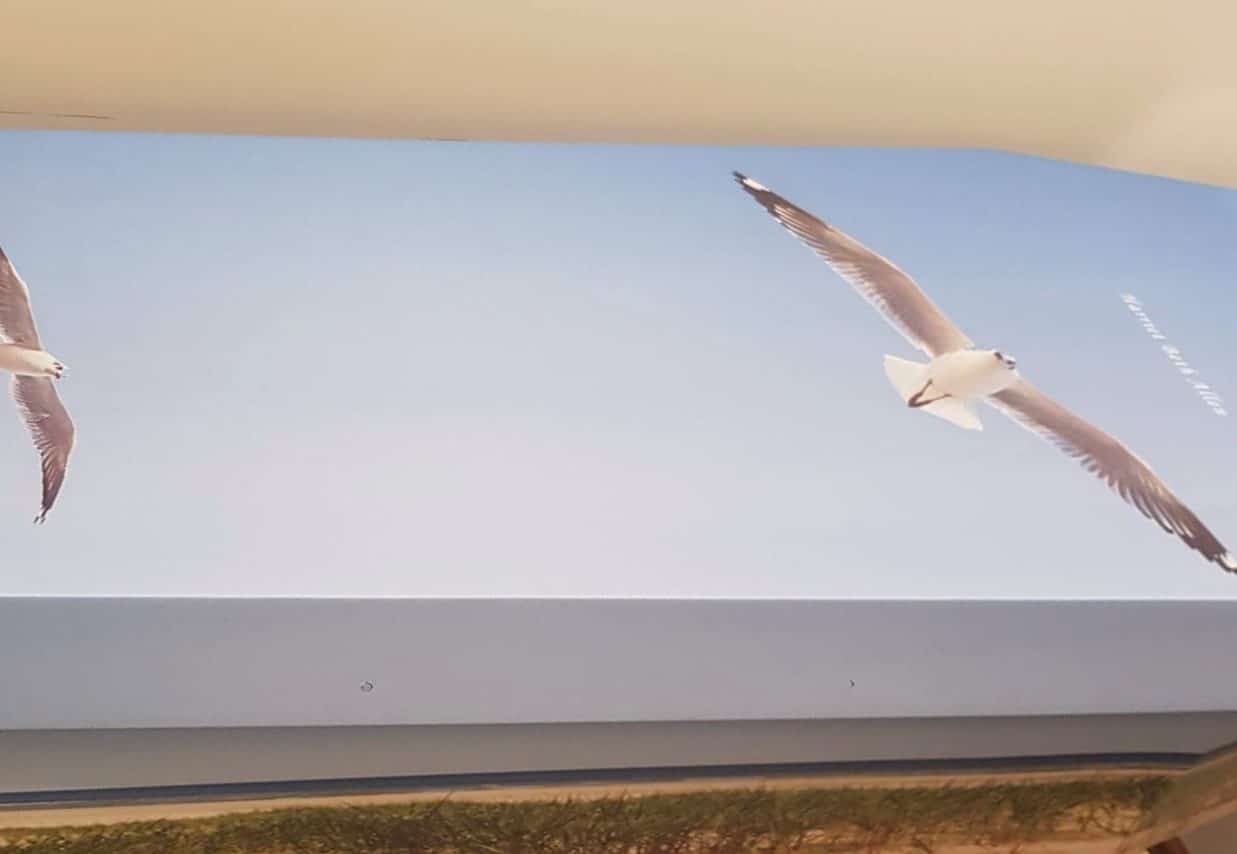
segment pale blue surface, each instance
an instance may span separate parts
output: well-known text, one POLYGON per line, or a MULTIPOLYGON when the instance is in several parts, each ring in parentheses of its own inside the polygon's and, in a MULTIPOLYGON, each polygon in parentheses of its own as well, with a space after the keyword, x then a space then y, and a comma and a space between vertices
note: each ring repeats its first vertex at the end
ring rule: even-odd
MULTIPOLYGON (((1227 602, 984 602, 469 599, 19 598, 0 598, 0 684, 18 686, 0 699, 0 733, 21 729, 530 723, 557 722, 930 719, 1016 715, 1103 715, 1237 711, 1237 681, 1227 677, 1237 631, 1237 604, 1227 602)), ((1013 745, 1004 755, 1036 754, 1013 745)), ((1100 740, 1085 752, 1106 752, 1100 740)), ((1146 743, 1125 750, 1161 750, 1146 743)))
POLYGON ((1237 405, 1235 194, 1225 191, 990 152, 493 145, 8 132, 0 136, 4 181, 0 241, 30 285, 45 343, 71 367, 61 391, 79 424, 79 443, 61 500, 42 529, 29 525, 37 500, 37 461, 17 417, 0 418, 0 531, 6 547, 0 594, 175 594, 1237 598, 1237 581, 1140 516, 1059 452, 990 411, 981 435, 905 409, 882 375, 881 354, 916 355, 867 305, 732 184, 738 168, 845 229, 907 269, 979 344, 1012 352, 1025 376, 1133 446, 1232 549, 1237 549, 1237 418, 1213 415, 1121 303, 1120 292, 1135 293, 1159 328, 1233 408, 1237 405))

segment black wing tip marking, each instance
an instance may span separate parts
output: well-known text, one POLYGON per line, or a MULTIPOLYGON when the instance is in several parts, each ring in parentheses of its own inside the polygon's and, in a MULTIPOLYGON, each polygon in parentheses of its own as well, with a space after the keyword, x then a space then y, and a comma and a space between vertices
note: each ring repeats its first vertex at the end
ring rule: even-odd
POLYGON ((55 493, 50 496, 45 495, 43 502, 40 507, 39 511, 35 516, 33 520, 33 524, 38 525, 43 525, 51 509, 55 502, 55 493))
POLYGON ((33 521, 34 525, 40 525, 44 524, 49 513, 54 506, 63 482, 63 477, 61 483, 57 483, 46 489, 41 506, 33 521))
POLYGON ((816 219, 783 197, 763 185, 740 172, 734 171, 732 175, 741 188, 759 204, 776 220, 802 239, 806 239, 804 235, 793 227, 792 223, 801 222, 804 217, 816 219))
POLYGON ((33 519, 33 524, 38 525, 44 524, 48 515, 54 504, 59 491, 59 484, 57 484, 54 489, 45 489, 44 497, 38 512, 33 519))
POLYGON ((735 176, 735 182, 749 195, 768 207, 767 198, 778 198, 777 194, 763 184, 757 181, 753 181, 741 172, 731 172, 731 176, 735 176))
POLYGON ((819 252, 821 248, 814 244, 806 231, 811 227, 818 227, 828 231, 834 231, 833 227, 826 221, 800 207, 779 194, 742 173, 734 170, 733 175, 736 183, 782 225, 819 252))

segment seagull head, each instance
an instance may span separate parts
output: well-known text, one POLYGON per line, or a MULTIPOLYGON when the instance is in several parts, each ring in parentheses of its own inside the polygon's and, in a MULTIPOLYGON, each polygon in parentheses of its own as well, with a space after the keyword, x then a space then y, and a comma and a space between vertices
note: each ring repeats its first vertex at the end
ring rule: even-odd
POLYGON ((995 350, 993 352, 994 357, 1004 365, 1008 370, 1013 371, 1016 369, 1016 360, 1012 357, 995 350))

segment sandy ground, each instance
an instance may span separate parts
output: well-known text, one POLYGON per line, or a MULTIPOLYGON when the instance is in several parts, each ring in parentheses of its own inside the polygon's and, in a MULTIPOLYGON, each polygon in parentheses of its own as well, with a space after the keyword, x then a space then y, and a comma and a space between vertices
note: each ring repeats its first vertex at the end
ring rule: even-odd
MULTIPOLYGON (((1147 832, 1132 836, 1120 843, 1113 854, 1142 854, 1147 847, 1174 836, 1187 838, 1194 834, 1200 837, 1211 837, 1217 831, 1223 832, 1229 829, 1237 830, 1237 802, 1230 801, 1196 813, 1186 819, 1166 825, 1158 826, 1147 832)), ((1224 833, 1227 843, 1223 849, 1216 849, 1211 846, 1204 850, 1200 843, 1191 845, 1191 854, 1228 854, 1232 849, 1231 834, 1224 833)))
MULTIPOLYGON (((1043 843, 1026 843, 1018 845, 1015 854, 1113 854, 1115 842, 1110 839, 1105 840, 1074 841, 1043 843)), ((933 844, 932 854, 1009 854, 1010 849, 1006 847, 965 844, 949 845, 951 844, 933 844)), ((924 854, 924 848, 908 847, 895 847, 881 850, 880 854, 924 854)))
MULTIPOLYGON (((436 800, 446 797, 461 801, 499 802, 572 798, 581 799, 750 788, 783 789, 809 787, 813 788, 930 786, 1041 782, 1101 778, 1105 779, 1176 775, 1182 772, 1160 768, 1022 772, 885 775, 832 775, 793 777, 699 778, 664 782, 510 786, 447 790, 424 790, 376 794, 99 805, 0 808, 0 829, 111 824, 132 821, 202 818, 227 814, 300 807, 385 804, 436 800)), ((1093 843, 1076 843, 1073 847, 1023 848, 1025 854, 1087 854, 1113 851, 1111 840, 1106 847, 1095 848, 1093 843)))

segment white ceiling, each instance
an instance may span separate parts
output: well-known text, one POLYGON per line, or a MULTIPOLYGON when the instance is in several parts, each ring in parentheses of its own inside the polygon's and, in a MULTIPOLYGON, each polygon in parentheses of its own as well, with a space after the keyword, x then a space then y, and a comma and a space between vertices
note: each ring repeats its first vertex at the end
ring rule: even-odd
POLYGON ((0 31, 0 110, 43 115, 0 115, 0 126, 316 135, 536 140, 951 146, 1005 149, 1237 187, 1237 4, 1224 0, 1040 0, 1016 4, 997 0, 659 0, 472 0, 181 0, 5 0, 0 31), (107 119, 55 118, 51 113, 90 113, 107 119))

